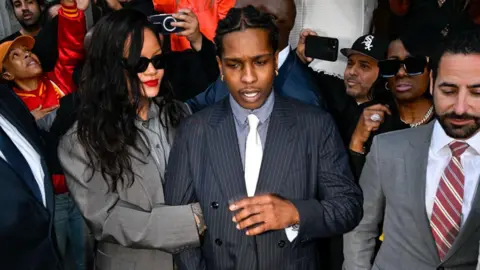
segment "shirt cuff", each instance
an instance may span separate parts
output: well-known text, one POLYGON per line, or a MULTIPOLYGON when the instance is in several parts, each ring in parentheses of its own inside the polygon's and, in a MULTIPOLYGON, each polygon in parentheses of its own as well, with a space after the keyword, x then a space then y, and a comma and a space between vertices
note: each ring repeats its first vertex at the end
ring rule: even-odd
POLYGON ((285 232, 289 241, 292 242, 295 240, 298 235, 299 225, 292 225, 294 226, 287 227, 285 230, 285 232))

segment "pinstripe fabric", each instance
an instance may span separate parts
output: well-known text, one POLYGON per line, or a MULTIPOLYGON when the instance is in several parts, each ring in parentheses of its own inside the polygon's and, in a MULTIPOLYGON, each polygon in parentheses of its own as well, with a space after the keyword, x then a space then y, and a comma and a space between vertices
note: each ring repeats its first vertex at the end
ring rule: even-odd
POLYGON ((187 251, 176 257, 180 270, 191 269, 227 270, 306 269, 321 269, 316 239, 344 233, 356 226, 362 215, 362 198, 360 189, 354 183, 348 164, 347 156, 333 122, 327 114, 317 108, 276 96, 268 131, 256 194, 275 193, 292 201, 299 211, 301 220, 299 234, 294 242, 289 243, 284 230, 268 232, 256 237, 247 237, 243 232, 236 230, 227 206, 231 202, 247 196, 243 170, 233 118, 228 98, 192 116, 182 123, 170 155, 169 165, 167 169, 165 190, 166 202, 173 205, 185 204, 196 201, 200 201, 208 229, 201 249, 187 251))

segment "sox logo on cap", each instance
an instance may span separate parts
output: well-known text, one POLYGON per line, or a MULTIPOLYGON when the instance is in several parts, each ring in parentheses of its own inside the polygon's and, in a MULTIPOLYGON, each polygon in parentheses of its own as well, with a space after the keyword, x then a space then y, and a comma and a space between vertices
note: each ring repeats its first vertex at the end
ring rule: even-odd
POLYGON ((362 43, 363 44, 365 44, 365 50, 371 51, 371 50, 373 47, 372 43, 374 38, 375 37, 371 35, 367 35, 362 43))

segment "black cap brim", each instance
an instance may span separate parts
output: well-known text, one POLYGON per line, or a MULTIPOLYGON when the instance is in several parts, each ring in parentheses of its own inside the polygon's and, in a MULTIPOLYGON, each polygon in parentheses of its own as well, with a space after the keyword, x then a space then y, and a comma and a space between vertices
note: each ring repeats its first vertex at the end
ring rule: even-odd
POLYGON ((366 54, 362 52, 348 48, 344 48, 339 51, 347 58, 353 54, 359 54, 370 58, 376 61, 379 61, 379 59, 377 59, 372 56, 366 54))

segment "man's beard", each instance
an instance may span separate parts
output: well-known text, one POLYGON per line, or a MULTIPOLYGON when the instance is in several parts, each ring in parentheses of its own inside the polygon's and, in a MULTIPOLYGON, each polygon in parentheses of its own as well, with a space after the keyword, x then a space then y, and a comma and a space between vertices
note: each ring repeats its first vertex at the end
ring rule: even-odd
MULTIPOLYGON (((40 22, 42 17, 43 16, 39 15, 34 22, 26 22, 23 20, 17 20, 22 27, 24 29, 30 32, 39 29, 40 25, 40 22)), ((31 16, 36 16, 34 15, 33 15, 31 16)))
POLYGON ((480 117, 473 116, 468 114, 458 115, 454 113, 447 113, 442 115, 437 115, 440 124, 448 136, 455 139, 467 139, 476 134, 480 129, 480 117), (464 125, 462 126, 453 124, 446 120, 450 118, 450 119, 467 120, 474 120, 474 122, 470 124, 464 125))

